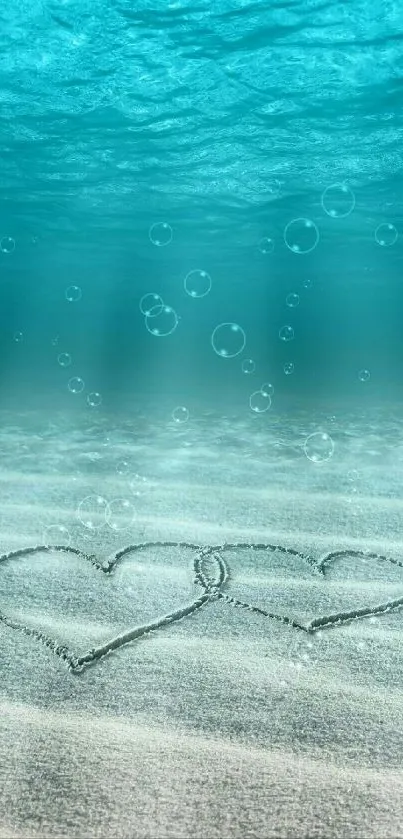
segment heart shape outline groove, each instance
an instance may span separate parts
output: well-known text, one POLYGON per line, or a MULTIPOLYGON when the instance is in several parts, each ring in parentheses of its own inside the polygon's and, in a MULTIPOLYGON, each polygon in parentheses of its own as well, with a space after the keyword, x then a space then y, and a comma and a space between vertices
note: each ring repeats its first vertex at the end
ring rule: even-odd
POLYGON ((0 612, 0 622, 7 627, 21 632, 41 642, 64 661, 71 673, 76 674, 123 646, 148 634, 171 624, 195 612, 213 600, 220 600, 283 623, 310 635, 320 630, 337 627, 355 620, 386 613, 403 606, 403 596, 380 604, 314 618, 305 625, 286 615, 279 615, 242 601, 221 591, 230 578, 229 566, 221 555, 227 551, 244 549, 283 553, 303 560, 315 574, 325 579, 325 567, 342 556, 352 556, 389 562, 403 569, 403 563, 390 557, 374 553, 347 549, 327 553, 319 562, 293 548, 265 543, 228 543, 212 546, 202 546, 186 542, 162 541, 150 541, 127 546, 116 552, 111 559, 101 563, 94 554, 88 554, 71 546, 36 546, 17 549, 1 556, 0 565, 10 560, 43 552, 56 552, 73 554, 92 564, 95 569, 109 575, 126 554, 155 547, 174 547, 191 549, 197 552, 194 561, 194 582, 202 588, 202 594, 189 604, 161 617, 142 625, 134 627, 78 656, 67 647, 40 630, 25 625, 0 612), (214 560, 216 577, 210 577, 204 567, 207 560, 214 560))

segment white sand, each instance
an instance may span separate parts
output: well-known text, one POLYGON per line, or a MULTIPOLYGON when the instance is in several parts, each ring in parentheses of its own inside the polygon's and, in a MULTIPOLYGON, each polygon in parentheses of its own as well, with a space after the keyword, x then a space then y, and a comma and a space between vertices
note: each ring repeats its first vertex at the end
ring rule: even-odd
MULTIPOLYGON (((220 599, 171 624, 118 649, 80 673, 72 674, 58 656, 34 639, 0 624, 0 770, 1 790, 0 837, 201 837, 403 837, 403 749, 402 608, 356 620, 311 636, 220 599)), ((53 418, 52 429, 41 416, 2 418, 3 461, 0 548, 3 552, 45 543, 47 525, 67 527, 72 545, 106 560, 125 545, 151 540, 187 541, 199 544, 267 542, 293 548, 319 561, 327 552, 344 549, 373 551, 403 562, 401 529, 402 495, 399 428, 388 428, 376 418, 343 417, 326 429, 326 418, 296 416, 292 422, 206 417, 176 429, 161 412, 158 418, 133 417, 130 424, 53 418), (107 524, 91 535, 75 514, 83 498, 99 493, 108 501, 126 497, 135 507, 135 520, 128 529, 115 531, 107 524), (336 443, 333 459, 324 464, 311 464, 300 449, 301 440, 317 427, 330 431, 336 443), (121 461, 129 463, 125 475, 115 471, 121 461)), ((48 634, 79 653, 194 601, 202 592, 194 582, 194 550, 156 547, 126 556, 109 578, 77 556, 42 552, 0 564, 0 611, 48 634)), ((308 624, 311 618, 388 602, 403 596, 403 567, 350 554, 330 564, 324 579, 303 559, 278 552, 236 550, 224 552, 232 575, 224 591, 236 599, 308 624)))

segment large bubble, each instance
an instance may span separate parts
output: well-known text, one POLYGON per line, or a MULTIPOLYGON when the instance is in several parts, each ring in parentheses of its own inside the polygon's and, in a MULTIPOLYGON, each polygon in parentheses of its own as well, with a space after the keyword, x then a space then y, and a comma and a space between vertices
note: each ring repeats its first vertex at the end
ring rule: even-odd
POLYGON ((139 306, 141 311, 143 315, 150 317, 154 317, 158 315, 162 311, 164 304, 162 298, 156 293, 150 292, 143 295, 140 301, 139 306))
POLYGON ((162 309, 156 313, 153 308, 145 318, 145 324, 147 329, 153 336, 160 337, 166 337, 174 332, 178 325, 179 320, 175 311, 169 306, 163 305, 162 309))
POLYGON ((42 539, 44 546, 48 547, 53 546, 70 546, 71 542, 71 535, 68 529, 63 525, 55 524, 45 526, 42 539))
POLYGON ((330 435, 325 432, 315 432, 307 437, 304 444, 304 451, 308 459, 315 463, 327 461, 331 458, 334 452, 334 443, 330 435))
POLYGON ((205 270, 196 269, 189 272, 185 278, 184 283, 184 289, 188 295, 194 298, 201 298, 206 296, 210 292, 212 285, 212 281, 210 276, 205 270))
POLYGON ((135 509, 132 503, 127 499, 123 498, 119 498, 111 501, 108 505, 105 514, 105 518, 107 523, 112 530, 119 531, 127 530, 133 523, 135 516, 135 509))
POLYGON ((393 224, 389 223, 382 223, 376 228, 375 233, 375 239, 378 244, 384 247, 392 246, 397 240, 398 236, 398 232, 396 228, 393 224))
POLYGON ((252 393, 249 400, 249 404, 252 411, 256 413, 262 413, 268 410, 271 406, 271 396, 261 390, 252 393))
POLYGON ((343 218, 349 215, 355 209, 355 196, 350 187, 343 183, 336 183, 326 188, 322 195, 322 206, 327 215, 333 218, 343 218))
POLYGON ((155 245, 160 247, 165 246, 171 242, 173 237, 173 232, 171 226, 165 222, 156 223, 151 226, 149 230, 149 237, 151 242, 155 245))
POLYGON ((81 523, 88 531, 95 532, 103 527, 106 522, 105 514, 108 507, 108 502, 101 496, 91 495, 93 496, 88 496, 81 501, 77 510, 77 515, 81 523))
POLYGON ((244 349, 246 342, 246 336, 244 331, 237 323, 225 322, 217 326, 214 330, 211 337, 211 343, 214 350, 219 356, 226 358, 231 358, 240 354, 244 349))
POLYGON ((288 223, 284 231, 284 239, 285 243, 290 250, 297 254, 307 254, 314 250, 318 243, 319 239, 319 231, 315 224, 312 220, 304 218, 296 218, 288 223))

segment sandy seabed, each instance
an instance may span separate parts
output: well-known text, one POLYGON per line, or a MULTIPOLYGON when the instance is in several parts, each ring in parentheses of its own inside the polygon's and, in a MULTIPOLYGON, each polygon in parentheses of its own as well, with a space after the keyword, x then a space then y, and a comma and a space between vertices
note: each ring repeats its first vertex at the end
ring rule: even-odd
MULTIPOLYGON (((0 551, 9 557, 0 561, 0 837, 29 838, 196 837, 202 839, 254 837, 403 837, 403 682, 402 651, 403 591, 402 484, 403 435, 398 413, 319 415, 298 413, 281 418, 192 412, 187 423, 176 424, 160 409, 114 419, 3 413, 0 551), (330 459, 316 464, 305 455, 304 442, 314 432, 330 434, 335 448, 330 459), (76 550, 49 550, 53 544, 76 550)), ((326 455, 326 443, 318 441, 319 457, 326 455)))

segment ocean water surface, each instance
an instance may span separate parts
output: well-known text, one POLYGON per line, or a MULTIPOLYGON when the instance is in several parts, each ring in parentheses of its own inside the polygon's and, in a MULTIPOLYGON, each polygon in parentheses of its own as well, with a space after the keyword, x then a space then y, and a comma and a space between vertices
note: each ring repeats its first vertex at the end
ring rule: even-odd
POLYGON ((247 413, 249 396, 268 381, 275 389, 273 408, 284 399, 352 399, 364 405, 401 397, 401 224, 402 21, 398 5, 390 0, 379 6, 366 2, 243 2, 173 3, 32 0, 2 6, 0 39, 2 176, 0 185, 1 271, 1 380, 4 400, 18 393, 17 405, 38 404, 45 395, 68 411, 85 404, 93 392, 106 410, 117 410, 148 395, 167 397, 167 415, 192 396, 212 405, 242 398, 247 413), (72 395, 67 386, 71 378, 83 380, 84 390, 72 395))

